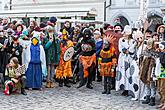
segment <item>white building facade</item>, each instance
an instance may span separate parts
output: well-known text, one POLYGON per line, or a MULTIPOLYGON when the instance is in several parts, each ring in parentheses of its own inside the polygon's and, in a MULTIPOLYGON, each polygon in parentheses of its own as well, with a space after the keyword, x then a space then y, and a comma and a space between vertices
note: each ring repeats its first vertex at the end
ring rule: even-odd
MULTIPOLYGON (((120 22, 124 25, 128 24, 132 26, 133 28, 136 21, 137 21, 140 13, 139 14, 140 10, 140 0, 106 0, 106 7, 107 5, 106 12, 106 21, 113 25, 116 23, 114 21, 118 18, 120 18, 120 22)), ((154 26, 153 24, 154 28, 156 24, 161 22, 162 17, 164 16, 161 10, 162 9, 160 8, 165 6, 165 0, 149 0, 147 14, 148 18, 154 18, 152 19, 157 18, 153 21, 156 22, 158 23, 156 23, 155 24, 154 26)))
POLYGON ((9 0, 8 4, 11 2, 11 6, 10 3, 8 9, 1 13, 1 16, 7 16, 11 18, 23 18, 36 19, 36 21, 41 22, 47 21, 49 17, 53 16, 57 17, 57 19, 65 21, 66 20, 90 20, 103 21, 104 13, 104 0, 9 0))

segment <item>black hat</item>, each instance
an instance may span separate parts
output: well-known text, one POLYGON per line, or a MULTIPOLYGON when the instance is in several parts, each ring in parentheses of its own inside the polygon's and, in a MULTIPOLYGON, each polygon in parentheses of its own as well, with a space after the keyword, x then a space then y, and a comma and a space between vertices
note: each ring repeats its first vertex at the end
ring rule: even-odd
POLYGON ((50 17, 49 21, 52 23, 55 23, 57 20, 57 18, 53 16, 54 17, 50 17))

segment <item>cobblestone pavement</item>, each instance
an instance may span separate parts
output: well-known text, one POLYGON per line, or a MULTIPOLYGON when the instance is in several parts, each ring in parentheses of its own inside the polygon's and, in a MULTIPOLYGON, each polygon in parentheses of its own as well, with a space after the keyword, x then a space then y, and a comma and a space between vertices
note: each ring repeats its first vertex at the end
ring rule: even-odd
POLYGON ((126 97, 119 95, 122 93, 114 91, 109 95, 105 95, 101 94, 103 86, 100 83, 96 82, 94 84, 94 89, 90 90, 85 87, 83 87, 79 89, 76 88, 76 85, 74 85, 70 88, 63 87, 61 88, 57 86, 57 87, 52 89, 48 89, 44 88, 42 91, 34 90, 33 91, 27 90, 28 95, 24 96, 20 94, 14 94, 10 96, 6 96, 1 93, 0 94, 0 110, 156 110, 155 107, 150 107, 147 105, 143 105, 141 104, 137 101, 133 101, 129 100, 132 98, 128 97, 126 97))

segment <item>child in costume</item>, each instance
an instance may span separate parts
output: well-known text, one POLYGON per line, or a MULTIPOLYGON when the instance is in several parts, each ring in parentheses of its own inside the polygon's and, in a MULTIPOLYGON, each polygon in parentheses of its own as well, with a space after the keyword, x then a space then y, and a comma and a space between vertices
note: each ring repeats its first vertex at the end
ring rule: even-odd
POLYGON ((158 79, 157 84, 158 88, 157 86, 158 89, 158 92, 160 96, 160 102, 161 104, 157 107, 161 110, 165 110, 165 42, 161 42, 159 45, 160 50, 159 54, 159 58, 157 59, 156 64, 155 75, 156 75, 158 79))
POLYGON ((60 56, 60 41, 58 37, 56 36, 54 32, 54 28, 52 26, 48 25, 47 27, 48 33, 47 31, 46 38, 44 40, 44 49, 45 47, 46 58, 48 70, 47 82, 46 87, 49 88, 53 88, 55 86, 54 81, 55 69, 58 64, 59 64, 60 56))
POLYGON ((45 53, 44 49, 42 45, 40 45, 39 40, 40 39, 39 35, 35 34, 34 34, 31 40, 32 42, 30 46, 29 44, 26 50, 27 51, 26 54, 25 62, 27 69, 26 73, 27 81, 26 87, 30 89, 40 89, 41 91, 42 87, 42 83, 43 77, 44 77, 48 74, 46 74, 46 64, 45 53))
MULTIPOLYGON (((103 44, 103 40, 102 40, 100 31, 96 30, 94 33, 94 37, 96 45, 96 58, 97 62, 96 63, 96 67, 98 66, 98 59, 100 55, 100 52, 102 48, 103 44)), ((99 73, 98 68, 96 68, 96 70, 97 76, 97 80, 98 82, 102 81, 102 76, 100 76, 100 71, 99 73)))
POLYGON ((112 78, 115 77, 114 74, 115 66, 116 64, 115 51, 114 47, 110 45, 110 43, 106 40, 104 40, 103 43, 103 48, 100 52, 100 57, 98 62, 99 66, 99 69, 101 76, 104 76, 104 92, 103 90, 102 94, 110 94, 110 93, 112 86, 112 78))
POLYGON ((89 28, 85 28, 83 31, 83 36, 82 40, 74 47, 77 49, 77 53, 76 51, 75 55, 77 54, 81 55, 79 57, 79 72, 80 80, 81 80, 78 87, 76 88, 79 88, 83 86, 87 83, 86 87, 90 89, 93 89, 92 85, 91 87, 92 79, 93 77, 95 72, 96 58, 96 48, 95 41, 92 37, 92 33, 90 29, 89 28))
POLYGON ((140 67, 140 77, 141 81, 145 84, 146 92, 146 99, 141 103, 144 104, 149 104, 150 106, 154 106, 155 104, 156 89, 156 85, 154 80, 153 80, 155 72, 154 74, 154 72, 156 64, 156 60, 155 59, 157 55, 154 49, 154 41, 151 37, 149 40, 148 38, 146 49, 143 51, 142 52, 143 59, 141 64, 140 67))
POLYGON ((25 72, 26 71, 20 72, 21 71, 17 72, 16 69, 18 69, 20 67, 18 59, 15 57, 13 57, 10 61, 10 62, 7 66, 5 73, 5 89, 4 94, 9 95, 11 94, 15 86, 16 88, 20 87, 21 89, 21 94, 26 95, 28 94, 25 92, 26 79, 25 72))
POLYGON ((56 77, 59 81, 59 87, 62 87, 63 86, 63 82, 64 82, 64 86, 69 87, 71 87, 71 85, 69 85, 69 78, 73 77, 72 76, 72 71, 71 60, 67 61, 63 61, 65 60, 63 59, 65 51, 70 47, 73 46, 73 42, 69 40, 68 39, 68 32, 64 29, 63 28, 62 35, 62 39, 60 45, 61 49, 60 56, 60 62, 56 69, 56 77))

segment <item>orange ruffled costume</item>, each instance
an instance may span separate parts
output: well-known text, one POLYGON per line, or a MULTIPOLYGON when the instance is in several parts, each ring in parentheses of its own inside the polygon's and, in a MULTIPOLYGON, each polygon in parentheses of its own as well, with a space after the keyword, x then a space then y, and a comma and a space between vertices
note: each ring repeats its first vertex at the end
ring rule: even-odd
POLYGON ((105 51, 102 49, 100 53, 100 57, 102 58, 99 58, 98 63, 100 66, 100 75, 102 76, 106 76, 115 77, 115 75, 114 71, 110 71, 112 70, 112 66, 113 67, 116 65, 117 61, 117 59, 115 58, 113 58, 115 51, 114 47, 111 47, 109 51, 105 51), (104 63, 103 64, 102 59, 109 59, 107 58, 112 58, 112 62, 108 62, 104 63))
POLYGON ((79 59, 80 63, 82 63, 84 71, 84 78, 88 77, 88 73, 89 75, 88 70, 88 69, 91 65, 92 66, 93 63, 96 64, 96 54, 91 55, 93 56, 80 56, 79 59))
POLYGON ((56 78, 59 79, 69 78, 73 76, 72 71, 72 69, 71 60, 70 60, 66 62, 63 60, 63 57, 65 52, 69 47, 73 46, 73 42, 69 40, 68 42, 67 40, 67 46, 63 47, 62 48, 62 43, 60 47, 61 47, 60 61, 59 65, 56 69, 56 78))

